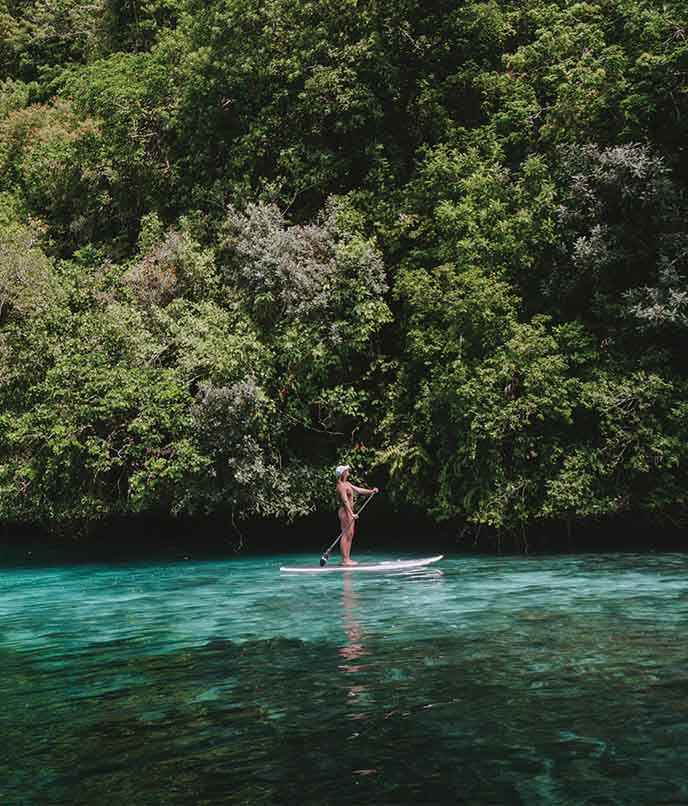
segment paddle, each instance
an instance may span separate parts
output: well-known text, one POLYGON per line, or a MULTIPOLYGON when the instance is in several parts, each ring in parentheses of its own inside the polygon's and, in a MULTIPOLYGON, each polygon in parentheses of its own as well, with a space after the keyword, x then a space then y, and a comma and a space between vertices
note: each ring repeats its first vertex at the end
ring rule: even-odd
MULTIPOLYGON (((342 537, 346 529, 344 529, 326 551, 322 555, 320 559, 320 566, 323 567, 327 564, 331 552, 337 544, 342 537)), ((363 504, 359 510, 358 515, 360 514, 375 494, 374 491, 366 500, 363 504)))

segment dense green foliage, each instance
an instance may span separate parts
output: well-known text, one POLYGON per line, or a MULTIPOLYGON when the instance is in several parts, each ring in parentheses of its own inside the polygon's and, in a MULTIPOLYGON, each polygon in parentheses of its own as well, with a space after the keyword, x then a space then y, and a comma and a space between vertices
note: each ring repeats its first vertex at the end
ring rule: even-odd
POLYGON ((438 520, 521 532, 533 525, 635 513, 682 524, 688 512, 688 363, 685 358, 688 321, 688 15, 683 2, 519 0, 420 3, 416 0, 130 0, 0 0, 0 520, 65 527, 136 513, 292 518, 330 504, 333 464, 346 459, 360 478, 376 476, 399 506, 414 505, 438 520))

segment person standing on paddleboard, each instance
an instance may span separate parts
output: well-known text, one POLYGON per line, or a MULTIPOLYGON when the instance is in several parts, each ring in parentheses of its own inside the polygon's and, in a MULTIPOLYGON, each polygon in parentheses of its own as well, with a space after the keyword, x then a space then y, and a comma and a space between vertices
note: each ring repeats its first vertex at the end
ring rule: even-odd
POLYGON ((350 560, 350 553, 354 535, 355 521, 358 517, 353 511, 354 493, 372 495, 378 492, 378 488, 368 489, 356 487, 348 481, 349 465, 338 465, 335 471, 337 480, 336 489, 338 499, 341 503, 338 509, 338 515, 342 534, 340 542, 340 549, 343 565, 357 565, 356 561, 350 560))

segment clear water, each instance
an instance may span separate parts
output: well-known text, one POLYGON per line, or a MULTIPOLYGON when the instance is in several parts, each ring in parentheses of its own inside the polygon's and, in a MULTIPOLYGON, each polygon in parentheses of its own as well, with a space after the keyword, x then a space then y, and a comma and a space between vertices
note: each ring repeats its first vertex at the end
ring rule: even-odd
POLYGON ((688 554, 649 554, 517 558, 457 557, 420 572, 392 575, 340 574, 300 577, 279 575, 279 564, 313 562, 312 556, 7 569, 0 571, 0 803, 5 804, 513 804, 688 804, 688 554))

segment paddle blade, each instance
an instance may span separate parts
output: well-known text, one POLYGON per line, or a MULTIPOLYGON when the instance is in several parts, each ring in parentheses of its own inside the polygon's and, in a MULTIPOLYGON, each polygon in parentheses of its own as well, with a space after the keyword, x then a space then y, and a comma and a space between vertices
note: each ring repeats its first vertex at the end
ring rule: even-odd
POLYGON ((324 567, 326 564, 328 560, 329 559, 325 556, 327 555, 322 555, 320 559, 320 567, 324 567))

